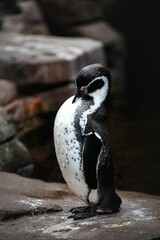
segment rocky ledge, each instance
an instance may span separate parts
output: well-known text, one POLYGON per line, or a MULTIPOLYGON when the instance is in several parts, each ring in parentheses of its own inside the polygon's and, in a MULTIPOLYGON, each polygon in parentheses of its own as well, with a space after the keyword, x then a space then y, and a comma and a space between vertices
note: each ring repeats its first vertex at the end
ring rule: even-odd
POLYGON ((72 195, 65 184, 53 183, 48 183, 38 180, 21 177, 15 174, 1 172, 0 175, 0 228, 0 239, 4 239, 17 240, 22 239, 26 240, 39 239, 51 240, 62 239, 98 239, 112 239, 117 240, 121 239, 125 240, 132 239, 136 240, 143 239, 148 240, 160 238, 160 230, 159 226, 160 222, 160 197, 141 193, 117 191, 122 198, 123 202, 121 210, 119 213, 110 215, 100 215, 89 219, 73 221, 72 219, 68 219, 69 213, 69 208, 85 204, 76 197, 72 195))

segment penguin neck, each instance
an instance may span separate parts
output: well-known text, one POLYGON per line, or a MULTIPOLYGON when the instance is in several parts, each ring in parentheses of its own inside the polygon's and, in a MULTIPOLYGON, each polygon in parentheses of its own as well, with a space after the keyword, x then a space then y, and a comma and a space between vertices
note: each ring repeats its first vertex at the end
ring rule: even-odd
MULTIPOLYGON (((85 134, 85 129, 87 122, 89 114, 90 115, 92 115, 97 112, 103 103, 105 101, 106 101, 108 93, 109 88, 108 83, 108 81, 104 81, 104 86, 102 88, 98 89, 92 93, 89 94, 89 95, 92 99, 92 103, 86 111, 84 111, 80 119, 80 121, 79 123, 81 128, 82 134, 85 134)), ((83 100, 82 103, 83 105, 83 100)))
POLYGON ((106 101, 108 95, 109 89, 109 84, 107 78, 104 76, 102 76, 101 79, 103 80, 104 84, 102 88, 98 89, 97 90, 93 92, 88 94, 93 100, 95 107, 96 108, 98 109, 100 107, 102 103, 106 101))

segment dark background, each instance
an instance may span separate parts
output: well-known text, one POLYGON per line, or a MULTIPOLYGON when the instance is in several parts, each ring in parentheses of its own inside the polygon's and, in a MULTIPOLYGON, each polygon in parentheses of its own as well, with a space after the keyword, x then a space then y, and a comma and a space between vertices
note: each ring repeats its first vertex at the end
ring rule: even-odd
POLYGON ((125 38, 128 52, 125 69, 127 77, 127 109, 125 114, 120 113, 117 117, 122 120, 118 125, 116 130, 117 118, 111 119, 111 129, 114 134, 112 138, 113 142, 113 153, 115 161, 115 165, 117 176, 117 185, 122 188, 124 187, 124 182, 127 189, 138 190, 151 193, 160 193, 160 177, 159 173, 160 163, 160 96, 160 78, 159 74, 160 64, 160 44, 159 25, 160 19, 158 1, 120 1, 111 1, 110 8, 104 10, 105 12, 106 20, 111 23, 114 27, 122 33, 125 38), (115 125, 112 124, 114 119, 115 119, 115 125), (116 146, 120 143, 119 147, 116 146))
POLYGON ((111 23, 114 27, 122 33, 125 37, 128 51, 128 56, 126 64, 127 81, 128 89, 129 108, 133 109, 137 111, 142 114, 160 115, 160 106, 159 108, 160 98, 159 90, 160 84, 159 73, 160 65, 160 45, 159 24, 160 20, 159 9, 159 2, 155 0, 156 1, 135 1, 118 0, 116 1, 111 1, 110 8, 106 7, 104 16, 106 16, 106 20, 111 23))

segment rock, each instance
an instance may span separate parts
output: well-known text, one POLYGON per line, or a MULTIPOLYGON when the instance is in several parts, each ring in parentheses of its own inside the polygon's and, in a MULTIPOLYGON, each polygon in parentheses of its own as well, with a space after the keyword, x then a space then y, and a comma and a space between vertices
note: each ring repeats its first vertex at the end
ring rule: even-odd
POLYGON ((100 20, 102 21, 99 21, 88 23, 81 25, 74 26, 67 29, 66 30, 66 35, 77 36, 82 36, 97 40, 103 42, 105 46, 108 46, 112 45, 116 48, 117 46, 117 49, 121 47, 125 48, 124 44, 124 40, 121 34, 109 24, 107 22, 100 20))
POLYGON ((7 121, 7 116, 4 110, 1 108, 0 112, 3 114, 0 114, 0 171, 6 171, 15 172, 20 167, 25 166, 30 163, 31 163, 31 157, 28 151, 24 145, 17 139, 15 130, 13 126, 7 121))
POLYGON ((19 5, 21 9, 23 15, 23 19, 27 22, 35 23, 36 22, 40 22, 44 21, 44 18, 42 13, 37 3, 37 1, 33 0, 27 0, 23 1, 19 1, 19 5))
POLYGON ((104 50, 106 57, 106 62, 112 74, 112 92, 114 104, 116 106, 124 106, 127 100, 126 97, 126 80, 125 71, 127 52, 126 42, 122 34, 118 31, 106 21, 107 17, 104 8, 108 11, 107 6, 109 6, 109 10, 111 4, 107 1, 103 1, 98 2, 94 0, 87 0, 81 1, 75 0, 71 0, 69 5, 67 0, 60 1, 54 0, 45 1, 41 0, 37 0, 45 17, 46 21, 51 33, 55 35, 83 37, 93 39, 102 42, 104 46, 104 50))
POLYGON ((16 15, 11 13, 6 13, 4 17, 2 19, 2 30, 6 32, 11 32, 37 34, 42 34, 47 35, 49 32, 47 26, 44 21, 43 16, 39 7, 36 1, 30 0, 26 0, 28 1, 18 1, 18 6, 20 10, 19 14, 16 15))
POLYGON ((23 178, 18 175, 2 172, 0 174, 0 214, 1 218, 0 225, 1 239, 7 239, 14 240, 23 238, 27 240, 34 239, 48 240, 55 239, 84 239, 97 240, 101 239, 120 240, 118 239, 128 240, 128 236, 130 240, 149 240, 158 239, 160 236, 159 222, 160 210, 159 206, 160 198, 159 196, 149 195, 141 193, 117 191, 123 201, 120 213, 105 215, 98 215, 89 219, 73 221, 72 219, 68 219, 69 214, 69 209, 74 206, 85 205, 78 198, 71 194, 65 184, 47 183, 39 180, 23 178), (39 212, 36 211, 40 208, 39 212))
POLYGON ((65 185, 57 184, 45 183, 39 180, 35 180, 21 177, 15 174, 0 172, 0 190, 1 194, 0 199, 0 219, 5 220, 17 218, 26 215, 34 215, 54 212, 63 210, 62 208, 56 204, 57 199, 61 198, 66 195, 66 196, 71 195, 65 185))
POLYGON ((8 80, 2 79, 0 79, 0 105, 5 104, 9 102, 14 99, 17 95, 17 90, 16 85, 12 82, 8 80))
MULTIPOLYGON (((26 96, 20 97, 9 103, 4 106, 4 108, 8 114, 9 119, 13 121, 19 134, 18 136, 20 141, 26 146, 30 153, 32 157, 32 162, 34 166, 21 167, 17 170, 19 174, 25 176, 30 176, 43 179, 49 181, 53 180, 62 182, 63 180, 57 161, 55 157, 53 143, 53 129, 54 113, 59 107, 63 102, 66 99, 75 93, 75 87, 73 83, 60 87, 54 88, 50 90, 43 91, 34 95, 30 96, 26 96)), ((24 89, 26 92, 26 85, 24 89)), ((13 167, 13 162, 12 163, 12 169, 13 167)))
MULTIPOLYGON (((36 93, 30 96, 26 96, 20 97, 16 99, 10 103, 4 106, 4 108, 6 111, 10 119, 11 119, 15 122, 20 124, 19 128, 21 128, 27 125, 29 119, 32 119, 39 115, 56 112, 59 107, 66 99, 75 93, 75 85, 71 83, 61 87, 56 87, 50 90, 48 90, 44 91, 44 86, 41 87, 43 87, 43 91, 39 93, 36 93)), ((24 86, 24 91, 26 91, 27 86, 24 86)), ((32 90, 30 90, 30 95, 32 92, 32 90)), ((38 92, 38 88, 37 86, 37 90, 38 92)), ((31 130, 32 126, 30 126, 31 130)))
POLYGON ((54 34, 59 33, 63 33, 63 29, 66 27, 71 25, 75 25, 81 23, 89 22, 102 18, 102 11, 101 6, 97 1, 93 0, 85 0, 81 1, 75 0, 70 0, 69 5, 67 0, 60 1, 54 0, 42 1, 44 0, 37 0, 37 1, 40 5, 43 12, 46 20, 53 35, 54 34))
MULTIPOLYGON (((53 167, 48 167, 53 158, 56 158, 52 155, 53 149, 53 136, 52 138, 54 113, 66 99, 75 93, 75 85, 73 85, 73 81, 82 67, 86 65, 97 61, 105 65, 105 60, 103 46, 100 42, 86 38, 75 38, 53 37, 17 34, 15 33, 8 33, 0 32, 0 39, 1 43, 0 50, 0 61, 1 65, 0 72, 0 76, 4 76, 14 82, 18 90, 18 97, 12 101, 4 105, 4 107, 8 114, 10 119, 15 125, 19 133, 19 137, 32 155, 34 167, 34 176, 38 177, 37 174, 47 180, 53 179, 62 181, 62 177, 55 159, 53 167), (40 139, 40 137, 44 131, 44 128, 50 124, 52 119, 52 125, 48 136, 44 136, 48 139, 40 139), (26 136, 28 132, 31 133, 29 139, 26 136), (30 139, 35 139, 34 143, 30 139), (36 133, 35 137, 32 133, 36 133), (50 114, 49 120, 48 122, 48 117, 50 114), (49 172, 48 174, 46 168, 49 172)), ((8 171, 9 169, 9 163, 3 170, 8 171)), ((7 161, 6 159, 7 155, 4 154, 3 163, 7 161)), ((11 154, 15 154, 15 150, 11 150, 11 154)), ((17 172, 25 174, 23 170, 17 172)), ((23 168, 22 167, 18 162, 18 167, 23 168)), ((15 164, 11 168, 15 170, 15 164)))
POLYGON ((1 107, 0 110, 0 144, 4 144, 2 143, 6 142, 11 139, 15 136, 15 130, 13 126, 14 125, 9 124, 7 118, 7 116, 5 112, 1 107))
POLYGON ((18 169, 31 163, 32 162, 31 157, 26 147, 16 138, 5 143, 0 145, 0 171, 16 172, 18 169))
POLYGON ((0 77, 2 78, 4 77, 13 81, 18 85, 37 84, 44 84, 65 82, 66 81, 75 79, 80 69, 86 65, 96 62, 103 64, 105 63, 105 59, 104 55, 103 46, 100 42, 93 40, 85 38, 71 38, 39 36, 31 35, 26 35, 11 33, 7 33, 1 32, 0 35, 1 46, 0 47, 0 64, 1 62, 0 77))
POLYGON ((17 14, 21 11, 20 10, 17 4, 17 0, 1 0, 0 5, 0 14, 2 14, 2 16, 8 13, 17 14))
POLYGON ((125 67, 127 52, 127 50, 125 40, 123 36, 115 29, 108 23, 105 21, 101 20, 99 21, 95 21, 87 23, 68 27, 68 28, 64 29, 64 34, 66 35, 73 36, 88 37, 96 40, 102 42, 104 46, 104 50, 106 54, 106 62, 111 72, 112 76, 112 89, 111 93, 113 97, 114 103, 114 105, 120 105, 125 103, 126 99, 126 88, 125 67))

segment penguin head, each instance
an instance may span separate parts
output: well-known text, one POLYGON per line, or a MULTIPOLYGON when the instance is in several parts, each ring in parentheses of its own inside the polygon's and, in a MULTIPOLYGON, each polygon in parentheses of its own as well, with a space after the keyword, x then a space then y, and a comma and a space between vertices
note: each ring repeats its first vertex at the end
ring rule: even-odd
POLYGON ((102 98, 106 99, 110 89, 111 75, 109 71, 103 66, 100 64, 97 63, 95 64, 88 65, 81 69, 81 70, 78 75, 76 80, 77 92, 73 100, 73 103, 78 99, 80 98, 85 99, 95 98, 97 94, 101 93, 100 92, 100 90, 104 90, 105 91, 101 91, 103 94, 102 98))

